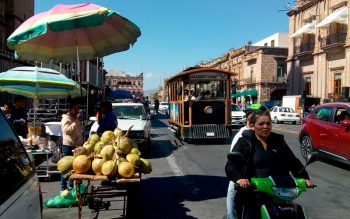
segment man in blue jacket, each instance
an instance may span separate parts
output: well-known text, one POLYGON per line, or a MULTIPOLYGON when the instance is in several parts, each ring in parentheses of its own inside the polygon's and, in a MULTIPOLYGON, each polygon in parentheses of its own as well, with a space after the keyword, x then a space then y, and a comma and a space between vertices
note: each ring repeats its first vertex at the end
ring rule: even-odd
POLYGON ((103 101, 100 106, 101 107, 100 112, 97 119, 99 126, 97 130, 97 134, 100 135, 104 132, 108 130, 109 130, 113 131, 117 126, 118 123, 117 120, 115 113, 113 112, 112 103, 109 101, 103 101))

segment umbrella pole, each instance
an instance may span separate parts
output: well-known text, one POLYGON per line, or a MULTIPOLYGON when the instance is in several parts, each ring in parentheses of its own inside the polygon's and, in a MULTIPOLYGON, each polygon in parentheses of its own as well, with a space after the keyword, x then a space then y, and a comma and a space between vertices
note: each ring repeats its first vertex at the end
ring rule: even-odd
MULTIPOLYGON (((79 78, 80 90, 80 100, 82 100, 83 93, 82 86, 82 75, 80 71, 80 66, 79 53, 78 46, 76 43, 77 55, 76 53, 77 57, 77 72, 79 77, 77 78, 79 78)), ((86 141, 85 134, 85 123, 86 125, 85 120, 86 116, 84 115, 84 111, 82 111, 83 119, 82 123, 83 139, 84 143, 86 141)))
MULTIPOLYGON (((38 100, 36 95, 34 98, 34 116, 33 125, 34 135, 34 139, 37 135, 36 134, 36 129, 37 131, 36 126, 36 122, 37 110, 38 100)), ((31 136, 30 136, 31 138, 33 137, 31 136)))

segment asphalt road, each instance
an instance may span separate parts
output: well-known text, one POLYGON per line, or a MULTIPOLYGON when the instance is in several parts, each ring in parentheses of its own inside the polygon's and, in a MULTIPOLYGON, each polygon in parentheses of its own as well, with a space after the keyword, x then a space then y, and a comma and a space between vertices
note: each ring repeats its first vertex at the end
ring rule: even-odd
MULTIPOLYGON (((168 128, 164 115, 160 115, 152 121, 152 149, 147 156, 152 162, 153 170, 151 174, 142 176, 140 200, 140 207, 135 209, 143 219, 166 218, 215 218, 222 219, 226 214, 226 194, 228 182, 224 172, 224 166, 226 162, 226 155, 229 149, 229 141, 224 144, 216 142, 199 142, 192 144, 188 144, 177 139, 168 128)), ((307 168, 313 181, 318 187, 303 194, 296 202, 303 205, 311 218, 324 219, 334 218, 343 219, 349 218, 350 200, 350 167, 336 163, 327 161, 313 163, 307 168)), ((281 124, 273 124, 274 131, 285 135, 285 139, 296 155, 301 159, 297 137, 301 125, 281 124)), ((76 218, 76 208, 66 209, 51 209, 45 208, 43 212, 44 218, 76 218)), ((99 218, 120 218, 122 205, 120 201, 113 201, 110 210, 101 212, 99 218)), ((42 182, 42 187, 44 199, 58 193, 59 181, 50 182, 42 182)), ((91 212, 85 206, 83 212, 83 218, 88 218, 91 212)))

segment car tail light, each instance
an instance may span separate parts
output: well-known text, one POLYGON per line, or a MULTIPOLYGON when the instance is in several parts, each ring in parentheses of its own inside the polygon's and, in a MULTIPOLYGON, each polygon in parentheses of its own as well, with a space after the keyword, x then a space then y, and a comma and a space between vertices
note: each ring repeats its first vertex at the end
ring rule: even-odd
POLYGON ((297 113, 296 117, 300 117, 299 113, 298 115, 297 113))

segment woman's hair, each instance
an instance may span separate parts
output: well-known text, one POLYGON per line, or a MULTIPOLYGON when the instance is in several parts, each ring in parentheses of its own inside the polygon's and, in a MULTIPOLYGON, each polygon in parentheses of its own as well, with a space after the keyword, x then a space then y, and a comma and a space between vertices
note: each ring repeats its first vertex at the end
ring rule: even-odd
POLYGON ((15 96, 14 101, 15 103, 21 101, 25 100, 25 97, 20 95, 16 95, 18 96, 15 96))
POLYGON ((270 112, 268 111, 259 110, 254 112, 253 112, 250 120, 251 124, 255 124, 258 118, 262 116, 266 116, 269 117, 270 121, 271 119, 270 112))
POLYGON ((80 100, 78 99, 71 99, 69 103, 68 110, 70 110, 74 107, 78 105, 80 105, 80 100))
POLYGON ((109 101, 103 101, 102 103, 101 101, 100 108, 105 108, 109 111, 112 111, 113 110, 112 105, 113 104, 109 101))
POLYGON ((253 111, 247 111, 246 114, 246 123, 250 122, 248 123, 251 124, 252 124, 253 111))

